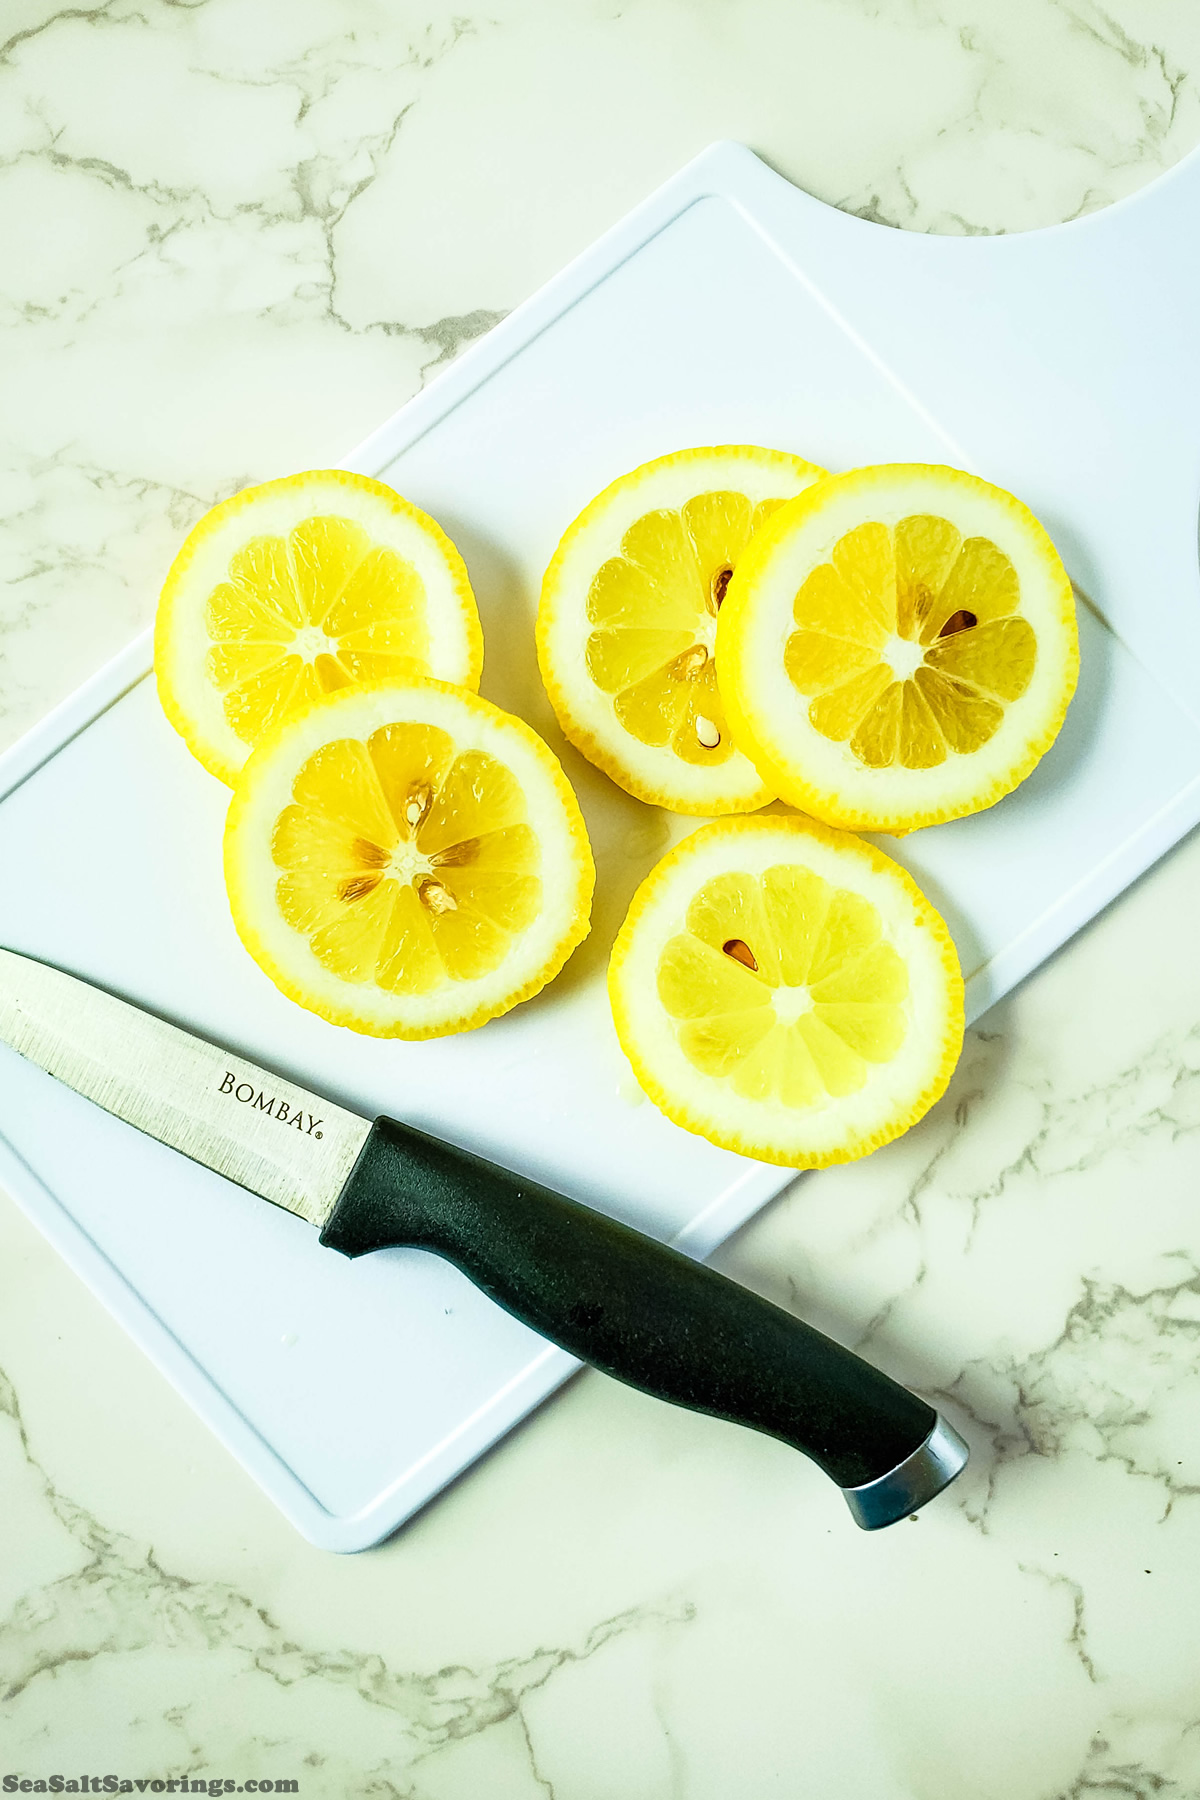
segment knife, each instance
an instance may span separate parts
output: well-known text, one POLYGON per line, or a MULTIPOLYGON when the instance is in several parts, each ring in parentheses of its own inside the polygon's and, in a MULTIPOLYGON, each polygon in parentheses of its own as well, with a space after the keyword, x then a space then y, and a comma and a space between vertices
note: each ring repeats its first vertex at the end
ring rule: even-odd
POLYGON ((967 1446, 929 1405, 849 1351, 758 1295, 643 1233, 489 1162, 385 1117, 371 1122, 94 986, 31 958, 0 949, 0 1042, 130 1125, 320 1229, 320 1244, 351 1258, 393 1245, 418 1247, 449 1260, 497 1304, 574 1356, 657 1398, 775 1435, 813 1460, 842 1489, 857 1524, 871 1531, 909 1515, 941 1491, 966 1466, 967 1446))

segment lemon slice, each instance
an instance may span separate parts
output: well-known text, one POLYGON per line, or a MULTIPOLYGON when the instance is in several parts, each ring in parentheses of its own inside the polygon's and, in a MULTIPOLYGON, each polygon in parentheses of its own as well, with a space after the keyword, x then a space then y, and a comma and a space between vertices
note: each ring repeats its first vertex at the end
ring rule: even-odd
POLYGON ((904 870, 864 841, 797 817, 762 815, 705 826, 677 846, 651 873, 635 896, 612 953, 608 986, 618 1037, 642 1088, 673 1121, 721 1146, 771 1163, 814 1168, 861 1157, 911 1127, 941 1095, 960 1053, 963 1035, 963 985, 955 948, 944 923, 904 870))
POLYGON ((900 832, 976 812, 1000 799, 1028 775, 1061 728, 1078 674, 1077 632, 1071 583, 1046 532, 1021 501, 969 474, 938 466, 892 464, 836 475, 776 513, 739 566, 720 616, 716 658, 734 736, 777 795, 826 822, 858 829, 900 832))
POLYGON ((718 613, 729 581, 754 532, 778 506, 819 480, 823 471, 793 455, 746 446, 689 449, 645 464, 607 487, 567 529, 545 574, 537 625, 538 656, 543 680, 565 736, 625 790, 646 801, 686 813, 712 815, 758 808, 776 792, 734 746, 717 682, 713 653, 718 613))
POLYGON ((356 683, 429 676, 476 689, 482 668, 482 636, 467 573, 458 552, 435 522, 383 484, 349 471, 329 470, 304 473, 244 490, 211 510, 191 531, 168 573, 158 609, 155 656, 159 693, 167 716, 205 767, 230 785, 258 740, 293 711, 319 695, 356 683))
POLYGON ((251 755, 235 790, 225 835, 226 882, 235 925, 249 953, 286 995, 332 1022, 372 1035, 420 1039, 466 1030, 507 1011, 545 986, 587 934, 595 868, 575 797, 554 755, 528 726, 467 691, 427 681, 348 689, 310 702, 283 722, 251 755))

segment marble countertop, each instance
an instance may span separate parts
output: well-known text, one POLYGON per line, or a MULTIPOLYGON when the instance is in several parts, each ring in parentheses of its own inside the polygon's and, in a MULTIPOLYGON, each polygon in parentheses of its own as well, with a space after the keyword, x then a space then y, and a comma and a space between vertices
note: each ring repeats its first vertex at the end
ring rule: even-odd
MULTIPOLYGON (((1193 952, 1200 845, 1188 841, 972 1032, 949 1096, 919 1130, 866 1163, 798 1183, 721 1253, 720 1266, 860 1348, 939 1401, 974 1447, 968 1475, 913 1522, 864 1539, 815 1470, 779 1445, 583 1375, 388 1545, 355 1559, 323 1555, 300 1540, 5 1197, 0 1202, 0 1773, 299 1780, 301 1794, 439 1800, 1082 1800, 1089 1795, 1191 1800, 1200 1792, 1200 1209, 1200 961, 1193 952)), ((1200 139, 1200 11, 1180 0, 586 0, 499 0, 485 17, 380 0, 8 1, 0 69, 0 746, 13 740, 149 619, 164 568, 190 521, 248 480, 336 459, 434 372, 710 140, 739 138, 817 196, 886 225, 941 233, 1021 230, 1097 208, 1151 180, 1200 139)))

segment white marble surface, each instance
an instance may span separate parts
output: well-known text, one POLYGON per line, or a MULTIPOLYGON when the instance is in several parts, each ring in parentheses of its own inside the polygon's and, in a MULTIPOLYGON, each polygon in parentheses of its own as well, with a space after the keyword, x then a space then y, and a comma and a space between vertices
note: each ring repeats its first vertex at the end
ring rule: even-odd
MULTIPOLYGON (((303 1545, 10 1204, 0 1208, 0 1772, 299 1779, 302 1794, 447 1800, 725 1800, 1069 1800, 1200 1795, 1200 1451, 1200 1026, 1195 843, 1187 843, 973 1033, 950 1096, 918 1131, 865 1164, 800 1182, 721 1255, 722 1266, 863 1348, 941 1402, 974 1444, 969 1475, 913 1523, 863 1539, 821 1477, 780 1446, 584 1376, 387 1547, 350 1560, 303 1545)), ((91 7, 7 0, 0 65, 0 743, 11 741, 148 618, 172 547, 202 508, 247 480, 337 457, 457 351, 709 140, 739 137, 812 193, 886 223, 939 232, 1028 228, 1102 205, 1152 178, 1200 138, 1200 13, 1186 0, 690 0, 499 1, 485 16, 360 0, 105 0, 91 7)))

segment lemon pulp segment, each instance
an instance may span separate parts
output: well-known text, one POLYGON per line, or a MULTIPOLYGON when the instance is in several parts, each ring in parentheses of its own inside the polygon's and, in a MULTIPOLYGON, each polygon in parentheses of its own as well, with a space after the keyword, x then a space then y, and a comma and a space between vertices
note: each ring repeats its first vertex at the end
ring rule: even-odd
POLYGON ((347 685, 400 674, 428 675, 429 634, 425 624, 426 591, 417 570, 390 548, 375 546, 356 521, 333 515, 314 515, 299 522, 286 536, 253 538, 231 557, 227 577, 207 596, 206 621, 211 641, 205 673, 221 695, 226 720, 241 741, 250 747, 292 707, 347 685))
POLYGON ((1020 585, 1011 559, 985 536, 965 539, 951 520, 928 513, 901 518, 893 528, 874 521, 857 526, 837 540, 830 561, 819 565, 804 581, 792 606, 796 625, 785 646, 785 667, 799 694, 813 696, 807 712, 814 729, 830 740, 847 742, 852 754, 866 767, 936 768, 950 753, 969 754, 987 742, 1001 724, 1006 706, 1026 692, 1037 658, 1037 637, 1032 623, 1020 614, 1020 585))
POLYGON ((903 1042, 908 978, 903 960, 885 937, 878 909, 854 891, 837 888, 803 865, 779 864, 756 876, 739 869, 710 879, 688 905, 685 931, 667 941, 656 971, 659 998, 675 1023, 679 1044, 689 1061, 704 1073, 728 1078, 733 1091, 752 1100, 778 1099, 784 1106, 804 1109, 859 1090, 867 1080, 869 1064, 887 1061, 903 1042))
POLYGON ((698 493, 677 509, 660 509, 640 516, 623 535, 618 552, 600 567, 589 586, 585 607, 590 630, 586 645, 587 670, 598 689, 612 697, 615 718, 641 744, 658 747, 669 744, 675 755, 700 767, 726 763, 734 751, 717 684, 713 651, 718 611, 733 570, 753 532, 782 501, 770 498, 752 506, 745 494, 721 491, 698 493))
POLYGON ((281 915, 305 938, 324 967, 348 982, 373 982, 389 992, 416 994, 487 973, 503 960, 513 936, 529 925, 541 905, 540 848, 523 793, 509 769, 483 750, 458 753, 452 736, 437 727, 402 720, 380 728, 365 740, 340 739, 323 746, 300 767, 293 785, 293 802, 278 816, 272 838, 272 858, 281 872, 276 891, 281 915))

